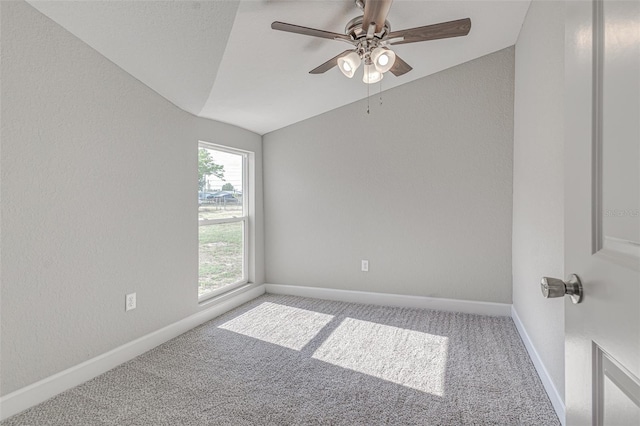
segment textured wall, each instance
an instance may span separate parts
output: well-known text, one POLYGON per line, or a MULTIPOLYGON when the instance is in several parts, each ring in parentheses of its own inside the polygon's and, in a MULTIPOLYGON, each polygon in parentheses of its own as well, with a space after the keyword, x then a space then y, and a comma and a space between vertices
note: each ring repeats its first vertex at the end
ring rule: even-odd
MULTIPOLYGON (((1 236, 1 347, 0 384, 3 395, 98 355, 199 311, 197 296, 197 139, 255 150, 258 176, 256 205, 261 216, 261 137, 235 127, 196 118, 184 113, 27 4, 2 1, 1 6, 1 76, 1 236), (124 313, 124 295, 137 291, 138 309, 124 313)), ((256 222, 253 279, 260 283, 264 278, 262 254, 262 222, 256 222)))
POLYGON ((540 293, 539 282, 542 276, 564 278, 564 180, 563 134, 564 130, 564 7, 562 2, 536 0, 531 4, 516 46, 516 73, 514 125, 513 266, 513 300, 514 306, 560 395, 564 396, 564 299, 544 299, 540 293))
MULTIPOLYGON (((377 93, 371 96, 371 115, 366 113, 366 101, 360 101, 265 135, 263 139, 264 160, 266 281, 272 283, 511 303, 511 241, 514 50, 509 48, 385 92, 380 107, 377 93), (370 273, 360 272, 360 259, 369 259, 370 273)), ((378 84, 370 87, 377 92, 378 84)))

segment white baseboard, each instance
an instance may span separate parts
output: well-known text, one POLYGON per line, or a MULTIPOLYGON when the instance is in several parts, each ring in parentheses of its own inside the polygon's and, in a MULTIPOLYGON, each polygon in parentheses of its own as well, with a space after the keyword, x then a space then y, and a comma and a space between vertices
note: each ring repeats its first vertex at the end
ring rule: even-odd
POLYGON ((87 381, 123 363, 132 359, 177 336, 265 293, 265 285, 259 285, 247 290, 237 289, 231 297, 221 297, 219 302, 211 302, 211 306, 195 314, 155 331, 82 363, 13 392, 0 398, 0 421, 42 402, 60 393, 87 381))
POLYGON ((391 306, 418 308, 497 316, 511 316, 511 304, 448 299, 394 294, 380 293, 312 287, 274 284, 265 284, 267 293, 290 295, 347 302, 391 306))
POLYGON ((514 307, 512 305, 511 312, 511 316, 526 348, 545 389, 550 399, 556 413, 562 425, 565 425, 566 417, 565 405, 562 398, 553 383, 549 374, 544 365, 529 336, 514 307))

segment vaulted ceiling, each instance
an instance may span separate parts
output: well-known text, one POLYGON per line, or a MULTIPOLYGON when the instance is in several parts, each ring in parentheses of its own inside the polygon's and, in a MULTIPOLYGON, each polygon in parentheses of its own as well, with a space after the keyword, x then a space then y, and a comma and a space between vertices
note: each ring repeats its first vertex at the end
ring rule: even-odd
MULTIPOLYGON (((362 14, 352 0, 327 0, 319 1, 287 0, 144 1, 140 0, 74 1, 33 1, 29 3, 129 73, 179 107, 193 114, 228 123, 263 134, 364 98, 367 94, 367 85, 362 83, 360 74, 349 80, 336 68, 319 75, 311 75, 309 71, 348 48, 344 43, 271 30, 270 25, 275 20, 341 33, 348 20, 362 14)), ((388 16, 392 31, 469 17, 472 22, 471 32, 465 37, 394 46, 394 51, 414 68, 400 78, 388 73, 380 84, 369 85, 373 93, 400 85, 515 44, 530 0, 465 1, 395 0, 388 16)))

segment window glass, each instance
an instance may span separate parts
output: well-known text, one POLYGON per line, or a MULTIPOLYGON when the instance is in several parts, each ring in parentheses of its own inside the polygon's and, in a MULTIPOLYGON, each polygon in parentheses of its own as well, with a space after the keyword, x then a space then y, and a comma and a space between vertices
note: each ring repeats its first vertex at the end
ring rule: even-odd
POLYGON ((201 301, 248 282, 247 273, 247 236, 248 228, 247 199, 248 195, 247 176, 247 157, 246 153, 204 143, 200 143, 198 151, 198 210, 199 232, 199 269, 198 296, 201 301))

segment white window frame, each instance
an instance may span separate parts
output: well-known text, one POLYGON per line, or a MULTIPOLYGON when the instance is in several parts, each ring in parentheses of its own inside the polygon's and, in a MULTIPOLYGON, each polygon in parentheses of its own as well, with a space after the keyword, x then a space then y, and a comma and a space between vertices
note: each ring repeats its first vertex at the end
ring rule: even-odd
MULTIPOLYGON (((243 279, 198 296, 198 302, 202 302, 247 284, 249 280, 249 201, 251 188, 249 181, 249 152, 220 145, 208 142, 199 141, 198 148, 204 148, 242 156, 242 216, 218 219, 214 219, 198 220, 198 227, 230 223, 242 223, 243 239, 242 238, 243 252, 243 262, 242 269, 243 279)), ((198 248, 200 243, 198 236, 198 248)), ((198 286, 199 284, 199 273, 198 275, 198 286)))

